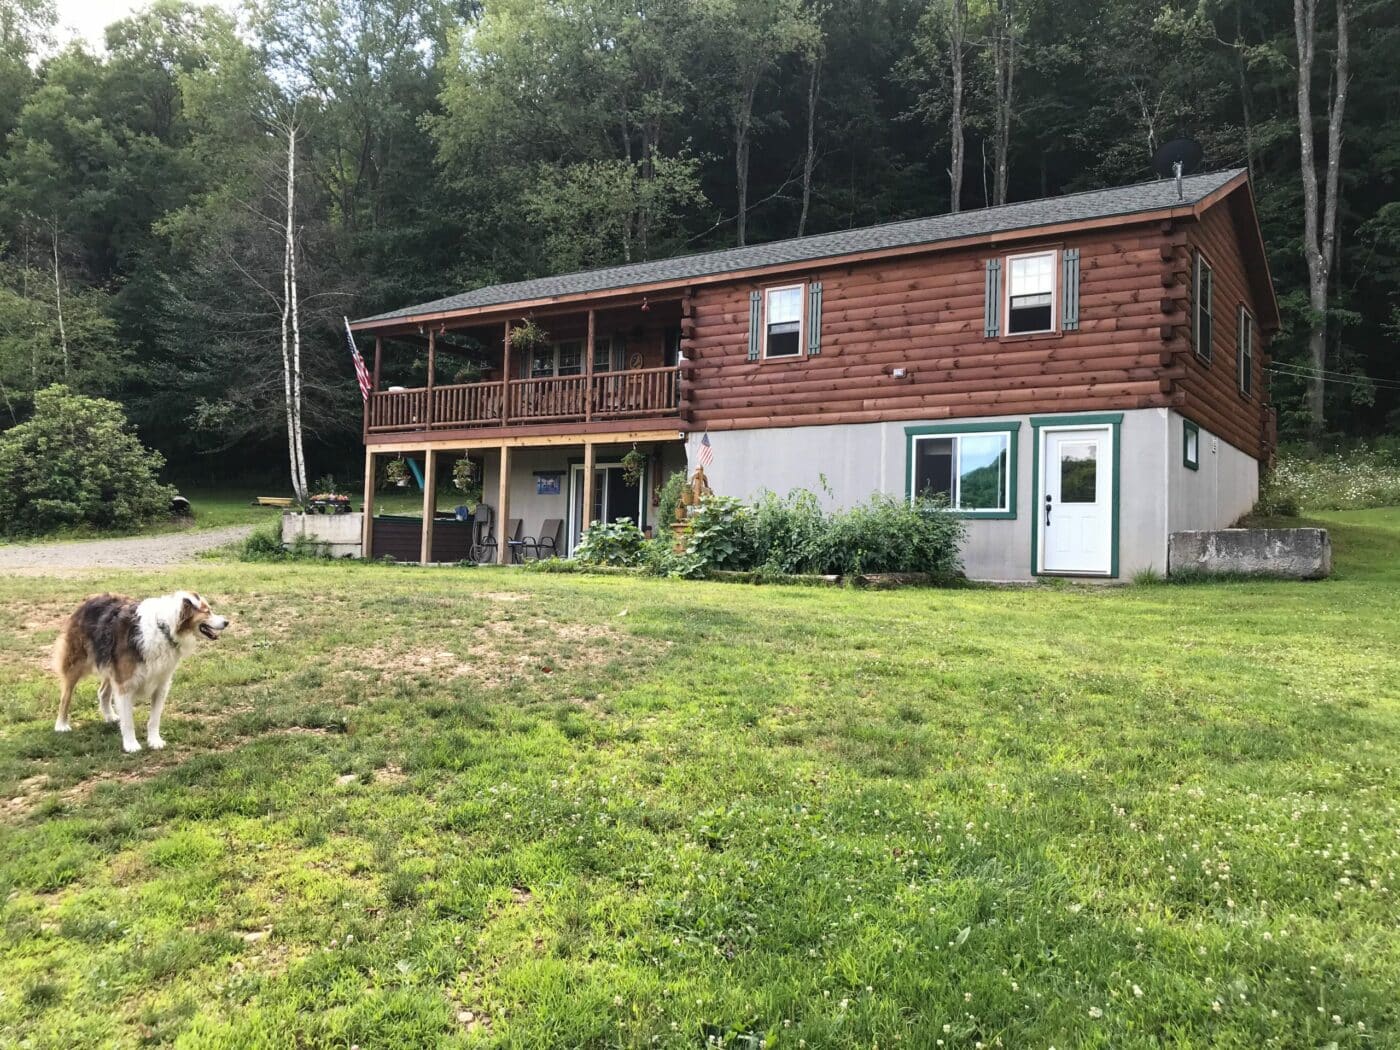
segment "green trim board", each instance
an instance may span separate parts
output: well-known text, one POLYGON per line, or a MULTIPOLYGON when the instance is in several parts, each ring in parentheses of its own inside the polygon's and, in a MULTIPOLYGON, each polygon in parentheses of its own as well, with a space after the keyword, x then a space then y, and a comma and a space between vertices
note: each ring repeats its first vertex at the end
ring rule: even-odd
MULTIPOLYGON (((1083 575, 1099 579, 1115 579, 1119 577, 1121 481, 1121 428, 1123 412, 1056 416, 1033 416, 1030 421, 1033 429, 1032 485, 1031 492, 1032 502, 1039 510, 1042 428, 1109 427, 1112 445, 1110 571, 1106 577, 1096 573, 1083 575)), ((1032 517, 1031 540, 1031 575, 1075 575, 1060 573, 1048 574, 1040 572, 1039 561, 1040 521, 1038 513, 1032 517)))
POLYGON ((906 444, 905 499, 913 501, 914 447, 916 439, 929 436, 953 436, 992 433, 1005 433, 1008 437, 1008 497, 1006 510, 956 510, 951 512, 969 520, 1011 520, 1017 518, 1018 459, 1020 420, 1013 421, 959 424, 945 424, 910 426, 905 428, 906 444))
POLYGON ((1200 449, 1200 430, 1198 425, 1189 420, 1183 419, 1182 462, 1184 467, 1194 471, 1199 469, 1200 449), (1195 437, 1195 454, 1193 459, 1191 448, 1191 438, 1195 437))

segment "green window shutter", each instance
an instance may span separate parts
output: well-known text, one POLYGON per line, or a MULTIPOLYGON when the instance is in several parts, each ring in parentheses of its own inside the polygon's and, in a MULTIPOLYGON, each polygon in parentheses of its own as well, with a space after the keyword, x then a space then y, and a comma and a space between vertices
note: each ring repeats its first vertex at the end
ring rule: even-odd
POLYGON ((1078 249, 1068 249, 1063 254, 1063 273, 1061 301, 1062 305, 1062 331, 1077 331, 1079 327, 1079 292, 1080 254, 1078 249))
POLYGON ((1001 307, 1001 266, 1000 259, 994 258, 986 261, 984 320, 984 335, 988 338, 995 338, 999 336, 1001 307))
POLYGON ((1198 351, 1199 347, 1198 314, 1198 292, 1200 276, 1200 254, 1193 250, 1191 261, 1191 269, 1189 281, 1188 313, 1191 348, 1198 351))
POLYGON ((808 356, 818 356, 821 351, 820 333, 823 289, 821 282, 811 282, 808 287, 808 303, 807 326, 808 345, 807 350, 808 356))
POLYGON ((748 355, 748 361, 757 361, 759 358, 761 335, 761 291, 753 290, 750 296, 750 325, 748 355))

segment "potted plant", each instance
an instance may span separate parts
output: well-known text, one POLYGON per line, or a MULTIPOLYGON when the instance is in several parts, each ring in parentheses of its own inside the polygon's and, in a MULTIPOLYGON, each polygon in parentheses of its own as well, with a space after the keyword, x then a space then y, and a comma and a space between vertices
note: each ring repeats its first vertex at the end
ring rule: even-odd
POLYGON ((454 463, 452 479, 454 486, 462 495, 464 502, 473 512, 483 497, 482 486, 476 464, 469 458, 464 456, 454 463))
POLYGON ((635 443, 629 452, 624 455, 621 461, 624 478, 624 483, 630 486, 641 482, 647 461, 647 456, 636 448, 635 443))
POLYGON ((385 478, 388 483, 401 487, 407 487, 409 474, 407 462, 402 456, 388 461, 385 465, 385 478))
POLYGON ((512 328, 510 332, 511 350, 524 353, 546 344, 549 339, 548 333, 531 318, 524 318, 520 324, 512 328))

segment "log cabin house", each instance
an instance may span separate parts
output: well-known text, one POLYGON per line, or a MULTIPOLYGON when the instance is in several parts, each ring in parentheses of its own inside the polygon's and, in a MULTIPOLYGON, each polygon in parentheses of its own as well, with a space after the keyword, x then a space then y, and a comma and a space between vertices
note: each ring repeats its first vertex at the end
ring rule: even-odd
MULTIPOLYGON (((367 479, 373 479, 377 457, 413 455, 426 463, 425 516, 402 553, 426 561, 457 560, 459 544, 435 535, 433 479, 462 455, 476 460, 496 519, 521 518, 529 535, 547 518, 564 518, 563 549, 572 550, 588 521, 630 519, 653 528, 655 491, 670 471, 693 468, 705 434, 713 455, 707 473, 714 491, 743 498, 805 486, 831 505, 852 505, 874 493, 942 493, 969 524, 963 559, 969 577, 1007 581, 1054 575, 1110 579, 1164 566, 1170 531, 1225 527, 1251 508, 1276 441, 1263 348, 1280 321, 1249 183, 1243 170, 1229 170, 484 288, 359 320, 351 329, 374 340, 373 385, 364 416, 367 479), (629 484, 620 461, 633 447, 648 457, 642 481, 629 484), (385 371, 392 359, 427 363, 420 379, 385 371), (536 338, 528 347, 510 333, 524 326, 536 338)), ((373 516, 373 485, 366 480, 365 554, 384 554, 391 534, 373 516)))

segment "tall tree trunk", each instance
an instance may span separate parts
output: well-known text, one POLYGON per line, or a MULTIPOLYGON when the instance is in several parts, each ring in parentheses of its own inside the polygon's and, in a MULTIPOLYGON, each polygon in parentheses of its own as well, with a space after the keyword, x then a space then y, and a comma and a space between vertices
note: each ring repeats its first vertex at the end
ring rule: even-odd
POLYGON ((811 60, 807 97, 807 132, 802 181, 802 201, 797 233, 799 237, 804 235, 810 209, 811 192, 816 156, 815 150, 816 114, 820 91, 821 57, 814 55, 811 60))
POLYGON ((964 69, 964 51, 967 15, 967 0, 952 0, 950 8, 949 41, 949 55, 952 83, 952 91, 950 121, 950 213, 960 212, 965 158, 965 141, 963 121, 964 69))
POLYGON ((743 247, 746 243, 746 227, 750 156, 750 137, 752 114, 758 79, 756 74, 744 85, 735 117, 735 160, 737 196, 737 245, 743 247))
POLYGON ((302 437, 299 311, 296 286, 295 165, 297 126, 293 115, 285 126, 287 141, 283 292, 281 321, 285 408, 287 421, 290 477, 293 493, 299 501, 305 501, 307 488, 302 437))
POLYGON ((1252 112, 1245 59, 1245 46, 1242 24, 1243 0, 1236 4, 1236 32, 1235 47, 1237 62, 1237 73, 1240 95, 1247 169, 1251 183, 1255 179, 1254 156, 1254 138, 1252 112))
POLYGON ((1297 98, 1304 205, 1304 252, 1309 278, 1310 331, 1308 345, 1312 375, 1308 382, 1307 400, 1309 437, 1317 443, 1325 428, 1324 372, 1328 358, 1327 327, 1328 292, 1336 237, 1336 222, 1342 128, 1348 83, 1348 0, 1336 0, 1337 37, 1333 76, 1335 85, 1329 108, 1326 171, 1323 184, 1321 222, 1319 227, 1319 190, 1314 143, 1311 85, 1316 46, 1316 0, 1294 0, 1294 22, 1298 56, 1297 77, 1297 98))
POLYGON ((51 226, 52 240, 52 259, 56 310, 61 350, 64 382, 68 384, 70 377, 70 358, 63 309, 58 244, 58 223, 56 215, 51 226))
POLYGON ((997 0, 994 33, 995 111, 993 148, 995 169, 993 205, 1006 204, 1009 167, 1010 130, 1013 108, 1015 59, 1015 18, 1012 0, 997 0))

